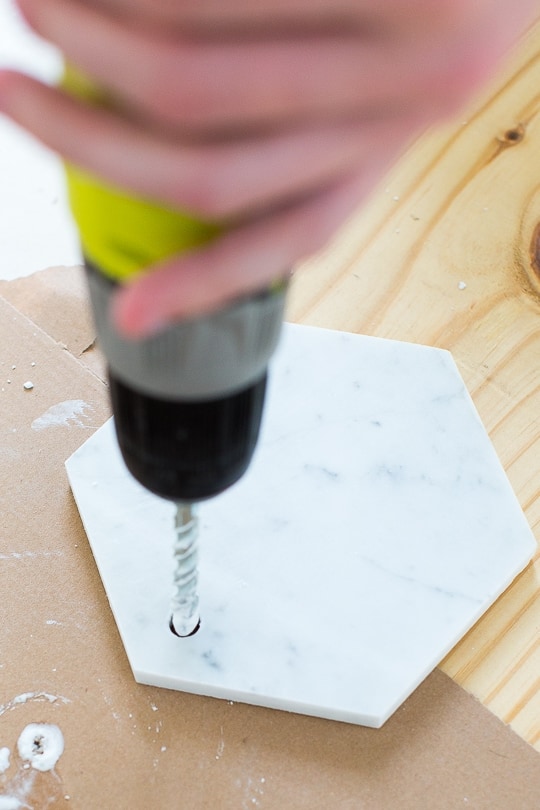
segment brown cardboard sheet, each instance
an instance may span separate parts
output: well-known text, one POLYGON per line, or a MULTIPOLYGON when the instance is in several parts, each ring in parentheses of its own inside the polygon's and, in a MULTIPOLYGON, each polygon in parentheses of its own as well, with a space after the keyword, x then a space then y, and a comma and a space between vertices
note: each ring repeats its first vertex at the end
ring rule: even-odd
POLYGON ((439 670, 434 672, 380 731, 138 685, 133 680, 64 472, 64 461, 109 415, 106 385, 87 359, 92 342, 79 283, 69 287, 79 270, 64 268, 0 286, 0 591, 0 748, 10 749, 10 766, 0 777, 0 802, 14 795, 23 807, 95 810, 165 808, 311 809, 469 808, 492 810, 538 810, 540 792, 540 755, 439 670), (27 723, 56 723, 64 735, 65 749, 54 771, 42 773, 24 767, 17 754, 17 739, 27 723))
POLYGON ((0 295, 22 312, 45 332, 100 377, 105 380, 105 368, 101 354, 95 350, 95 333, 89 308, 87 304, 86 284, 83 269, 79 267, 52 267, 35 273, 29 277, 23 277, 9 281, 0 280, 0 295))

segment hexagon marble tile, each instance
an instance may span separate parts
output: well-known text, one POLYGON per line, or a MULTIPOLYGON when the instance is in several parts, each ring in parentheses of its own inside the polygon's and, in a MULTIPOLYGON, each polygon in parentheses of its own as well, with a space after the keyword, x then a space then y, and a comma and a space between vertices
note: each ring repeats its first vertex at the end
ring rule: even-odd
POLYGON ((526 565, 535 550, 534 538, 452 359, 447 352, 430 347, 287 324, 274 361, 262 433, 253 464, 243 479, 226 493, 200 506, 200 568, 201 630, 188 640, 174 637, 168 627, 172 572, 173 506, 144 491, 125 470, 116 443, 111 419, 66 462, 69 479, 136 681, 379 728, 526 565))

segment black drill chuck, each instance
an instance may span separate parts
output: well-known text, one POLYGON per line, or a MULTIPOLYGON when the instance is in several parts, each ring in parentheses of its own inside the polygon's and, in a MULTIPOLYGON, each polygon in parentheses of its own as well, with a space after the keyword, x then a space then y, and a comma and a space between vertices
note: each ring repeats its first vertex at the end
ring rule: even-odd
POLYGON ((258 438, 265 396, 268 363, 278 341, 283 317, 285 285, 236 301, 224 310, 171 326, 160 334, 139 340, 129 340, 118 334, 110 316, 110 303, 117 284, 87 261, 87 275, 98 337, 108 362, 111 398, 119 446, 128 469, 142 485, 159 496, 178 502, 200 501, 218 494, 236 482, 249 466, 258 438))

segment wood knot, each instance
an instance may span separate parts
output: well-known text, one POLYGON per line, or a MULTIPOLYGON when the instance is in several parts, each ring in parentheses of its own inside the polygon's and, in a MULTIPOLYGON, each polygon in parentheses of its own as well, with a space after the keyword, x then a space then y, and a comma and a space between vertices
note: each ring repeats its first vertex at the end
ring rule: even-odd
POLYGON ((518 144, 524 139, 525 135, 525 126, 521 123, 516 126, 507 130, 503 135, 499 136, 498 140, 499 140, 502 145, 507 146, 513 146, 518 144))

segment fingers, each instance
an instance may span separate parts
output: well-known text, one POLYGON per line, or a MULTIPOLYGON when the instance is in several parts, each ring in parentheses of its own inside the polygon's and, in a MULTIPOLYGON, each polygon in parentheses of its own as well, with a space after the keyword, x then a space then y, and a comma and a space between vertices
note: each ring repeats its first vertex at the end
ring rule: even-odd
POLYGON ((255 138, 248 138, 222 143, 193 143, 160 137, 107 110, 90 108, 23 75, 6 73, 0 83, 0 108, 42 141, 72 162, 142 196, 186 209, 205 218, 224 220, 253 218, 262 210, 284 206, 338 180, 355 166, 370 162, 372 152, 387 141, 405 140, 419 123, 414 114, 407 117, 305 127, 255 138))
POLYGON ((22 6, 37 32, 58 46, 72 63, 110 90, 120 104, 159 126, 182 132, 213 133, 219 128, 235 131, 251 128, 317 119, 330 115, 351 116, 370 114, 383 108, 397 112, 439 97, 441 105, 460 74, 468 82, 474 82, 479 46, 469 51, 455 47, 451 33, 443 39, 426 37, 419 45, 418 38, 404 37, 398 42, 377 30, 376 35, 356 34, 266 37, 258 38, 194 38, 165 28, 141 26, 140 20, 103 13, 86 4, 65 0, 23 0, 22 6))
POLYGON ((333 232, 362 200, 383 168, 383 162, 381 158, 372 163, 370 170, 354 175, 291 210, 280 212, 227 234, 208 248, 174 259, 121 289, 115 302, 114 315, 118 328, 128 337, 137 338, 156 332, 175 320, 217 309, 232 298, 258 290, 285 275, 299 259, 323 246, 333 232))
MULTIPOLYGON (((68 59, 116 94, 124 102, 143 109, 161 123, 182 127, 214 128, 218 125, 236 127, 321 113, 329 105, 344 111, 361 101, 367 107, 375 96, 379 101, 380 89, 372 88, 367 96, 361 85, 368 85, 365 61, 371 58, 369 45, 360 53, 357 40, 346 42, 322 39, 312 42, 222 42, 194 40, 184 36, 165 36, 162 30, 157 32, 134 25, 132 19, 97 13, 90 7, 67 0, 41 0, 37 3, 27 1, 22 4, 35 30, 60 48, 68 59), (359 77, 352 83, 351 76, 359 77)), ((382 63, 369 71, 372 76, 381 76, 382 63)))
MULTIPOLYGON (((374 4, 372 0, 180 0, 176 3, 169 0, 88 0, 86 4, 127 15, 135 14, 150 21, 158 19, 165 24, 210 32, 227 28, 257 30, 281 29, 300 26, 304 29, 311 24, 312 29, 331 26, 337 27, 370 26, 376 18, 377 24, 382 20, 401 28, 421 13, 427 26, 432 19, 449 22, 471 16, 486 5, 486 0, 476 0, 475 4, 467 0, 387 0, 383 3, 374 4)), ((21 0, 21 5, 26 6, 25 0, 21 0)))

